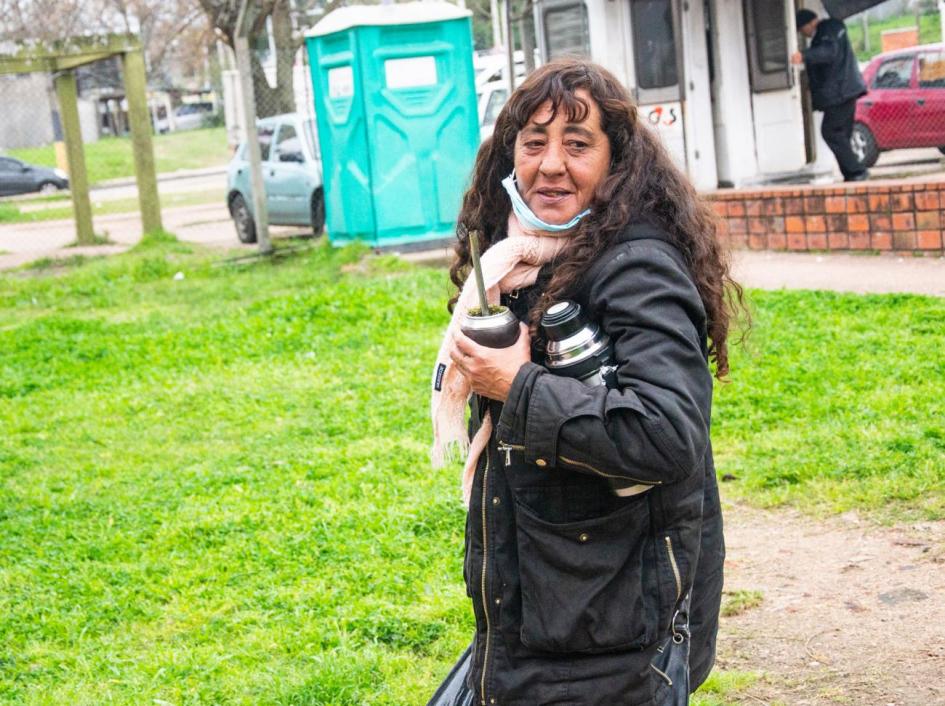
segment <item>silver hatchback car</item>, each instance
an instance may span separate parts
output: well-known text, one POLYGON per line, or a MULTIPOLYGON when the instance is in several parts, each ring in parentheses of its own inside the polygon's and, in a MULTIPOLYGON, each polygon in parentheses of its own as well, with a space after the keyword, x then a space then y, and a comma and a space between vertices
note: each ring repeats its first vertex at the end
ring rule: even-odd
MULTIPOLYGON (((266 193, 269 222, 274 225, 310 226, 316 236, 324 230, 325 212, 321 161, 318 146, 314 119, 293 113, 265 118, 257 122, 263 180, 266 193)), ((228 167, 227 203, 239 240, 244 243, 256 243, 256 224, 252 208, 250 167, 246 143, 240 143, 228 167)))

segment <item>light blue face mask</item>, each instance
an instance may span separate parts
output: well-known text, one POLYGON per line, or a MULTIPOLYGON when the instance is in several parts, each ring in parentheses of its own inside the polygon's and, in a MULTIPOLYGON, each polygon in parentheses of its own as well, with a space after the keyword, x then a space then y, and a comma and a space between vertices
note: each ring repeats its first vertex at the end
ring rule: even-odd
POLYGON ((531 229, 542 230, 552 232, 559 232, 566 231, 574 227, 582 218, 591 213, 589 208, 575 216, 565 224, 550 224, 539 218, 526 204, 518 190, 514 170, 509 176, 502 180, 502 184, 510 198, 513 210, 524 227, 531 229))

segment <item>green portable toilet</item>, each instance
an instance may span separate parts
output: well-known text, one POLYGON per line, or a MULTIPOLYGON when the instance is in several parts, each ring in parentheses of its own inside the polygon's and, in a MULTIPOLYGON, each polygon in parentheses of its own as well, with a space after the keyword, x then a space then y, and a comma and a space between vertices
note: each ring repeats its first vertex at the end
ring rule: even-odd
POLYGON ((375 246, 399 245, 451 237, 479 143, 470 12, 448 3, 414 3, 345 7, 332 12, 305 35, 314 91, 315 109, 323 168, 327 231, 333 245, 359 239, 375 246))

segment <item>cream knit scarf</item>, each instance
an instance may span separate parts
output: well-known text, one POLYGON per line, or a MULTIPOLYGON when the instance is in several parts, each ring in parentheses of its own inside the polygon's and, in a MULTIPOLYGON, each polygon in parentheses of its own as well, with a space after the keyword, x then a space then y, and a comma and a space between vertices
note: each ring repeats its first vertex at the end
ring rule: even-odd
MULTIPOLYGON (((434 441, 431 451, 431 461, 434 468, 441 468, 456 450, 466 455, 462 482, 463 500, 468 506, 476 464, 491 435, 492 421, 487 410, 483 417, 481 426, 470 443, 465 422, 465 409, 472 391, 467 380, 452 363, 449 354, 454 334, 459 328, 463 315, 472 307, 477 305, 476 285, 471 272, 462 289, 441 345, 433 373, 431 407, 434 441)), ((481 261, 487 296, 490 305, 498 304, 501 292, 509 292, 534 284, 541 266, 550 261, 566 246, 569 231, 559 233, 525 230, 513 211, 509 217, 507 238, 491 246, 481 257, 481 261)))

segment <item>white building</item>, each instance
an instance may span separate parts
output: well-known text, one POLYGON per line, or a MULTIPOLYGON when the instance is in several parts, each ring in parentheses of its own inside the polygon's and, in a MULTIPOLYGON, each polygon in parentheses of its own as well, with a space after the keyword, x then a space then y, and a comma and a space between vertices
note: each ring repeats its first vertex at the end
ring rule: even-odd
MULTIPOLYGON (((543 61, 563 56, 585 56, 608 68, 633 92, 643 116, 660 132, 667 146, 700 190, 804 178, 831 177, 836 167, 832 156, 819 134, 820 113, 811 114, 801 89, 800 69, 790 64, 789 56, 799 48, 795 26, 796 0, 536 0, 535 13, 537 39, 543 61)), ((877 0, 826 0, 833 16, 849 16, 852 4, 859 10, 877 4, 877 0)), ((807 0, 803 5, 823 15, 827 14, 820 2, 807 0)))

